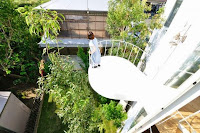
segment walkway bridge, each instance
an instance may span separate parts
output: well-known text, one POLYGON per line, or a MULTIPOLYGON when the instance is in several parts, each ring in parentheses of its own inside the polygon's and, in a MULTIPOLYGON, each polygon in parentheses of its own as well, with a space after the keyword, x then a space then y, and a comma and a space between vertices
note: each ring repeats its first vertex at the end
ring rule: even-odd
MULTIPOLYGON (((101 61, 101 67, 95 68, 93 69, 91 64, 90 66, 88 71, 89 79, 90 84, 95 91, 99 94, 107 98, 112 99, 120 100, 135 101, 140 102, 143 106, 148 114, 156 111, 160 109, 164 108, 165 105, 169 103, 177 93, 176 90, 157 83, 151 79, 150 79, 140 70, 144 64, 144 60, 147 53, 143 50, 137 46, 133 44, 127 42, 115 40, 105 40, 99 42, 100 49, 102 54, 101 61)), ((90 59, 90 63, 92 64, 91 57, 90 59)))

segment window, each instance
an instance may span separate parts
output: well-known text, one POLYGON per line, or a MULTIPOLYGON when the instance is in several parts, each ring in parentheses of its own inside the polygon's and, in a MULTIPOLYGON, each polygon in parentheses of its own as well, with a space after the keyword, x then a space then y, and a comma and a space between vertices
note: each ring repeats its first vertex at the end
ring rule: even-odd
POLYGON ((133 127, 145 117, 147 116, 147 113, 144 108, 142 108, 136 117, 137 118, 133 121, 129 130, 133 127))
POLYGON ((165 84, 166 85, 167 85, 173 88, 177 88, 192 75, 197 71, 200 69, 200 42, 197 47, 194 51, 183 64, 179 69, 165 84))
POLYGON ((82 13, 77 14, 73 13, 75 14, 64 14, 65 18, 65 20, 62 24, 61 22, 61 30, 58 37, 76 38, 86 38, 87 36, 88 31, 93 31, 93 32, 97 38, 109 38, 109 36, 106 31, 105 29, 106 25, 106 14, 89 14, 89 17, 88 14, 82 13))

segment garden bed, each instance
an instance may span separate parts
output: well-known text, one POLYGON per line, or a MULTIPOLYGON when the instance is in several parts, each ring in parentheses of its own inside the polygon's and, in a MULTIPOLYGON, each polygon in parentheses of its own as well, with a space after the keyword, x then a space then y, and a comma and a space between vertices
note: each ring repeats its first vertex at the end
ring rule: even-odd
POLYGON ((67 129, 67 125, 62 124, 62 120, 55 114, 56 107, 55 103, 51 102, 53 103, 48 103, 48 97, 50 96, 46 95, 44 97, 43 105, 40 118, 38 127, 37 132, 38 133, 63 133, 65 129, 66 131, 67 129))

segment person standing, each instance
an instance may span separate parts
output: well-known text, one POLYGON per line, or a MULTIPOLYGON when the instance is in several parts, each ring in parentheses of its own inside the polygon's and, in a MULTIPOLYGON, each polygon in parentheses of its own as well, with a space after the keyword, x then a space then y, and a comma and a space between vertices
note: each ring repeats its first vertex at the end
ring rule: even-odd
POLYGON ((91 54, 92 64, 93 68, 101 67, 100 66, 101 58, 101 54, 99 49, 98 46, 98 42, 93 33, 93 32, 90 31, 88 34, 89 43, 90 51, 89 49, 89 54, 91 54))

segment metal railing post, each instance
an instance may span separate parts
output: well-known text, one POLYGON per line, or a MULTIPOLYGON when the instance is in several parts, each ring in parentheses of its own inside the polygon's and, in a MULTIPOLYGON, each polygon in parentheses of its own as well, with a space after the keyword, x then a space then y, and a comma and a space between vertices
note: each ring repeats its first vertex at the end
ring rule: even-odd
POLYGON ((113 45, 113 40, 112 42, 111 50, 110 57, 112 55, 113 45))
POLYGON ((117 55, 118 57, 119 46, 120 48, 120 41, 118 45, 117 55))
POLYGON ((123 58, 126 51, 127 43, 125 42, 126 43, 125 48, 123 53, 123 57, 122 55, 123 58))
MULTIPOLYGON (((135 47, 138 49, 138 50, 135 57, 133 62, 132 63, 136 66, 135 64, 136 60, 138 57, 140 50, 142 53, 142 57, 140 59, 138 64, 140 64, 142 61, 146 56, 147 55, 148 55, 146 51, 142 50, 142 49, 135 45, 124 41, 118 40, 102 40, 104 41, 100 41, 99 44, 103 46, 103 44, 105 41, 104 54, 101 55, 104 56, 108 55, 112 56, 114 47, 116 46, 114 46, 115 44, 113 43, 118 42, 118 46, 116 55, 114 56, 119 56, 119 52, 122 41, 125 45, 125 47, 126 48, 122 49, 123 54, 122 52, 122 57, 124 57, 127 49, 128 45, 131 45, 132 47, 130 54, 128 56, 128 60, 130 60, 132 54, 135 47), (106 48, 108 47, 108 43, 112 45, 111 46, 110 48, 106 48), (109 54, 109 52, 107 53, 108 50, 111 50, 109 54)), ((90 60, 90 63, 91 65, 92 63, 90 60)), ((91 56, 90 55, 90 59, 91 60, 91 56)))

